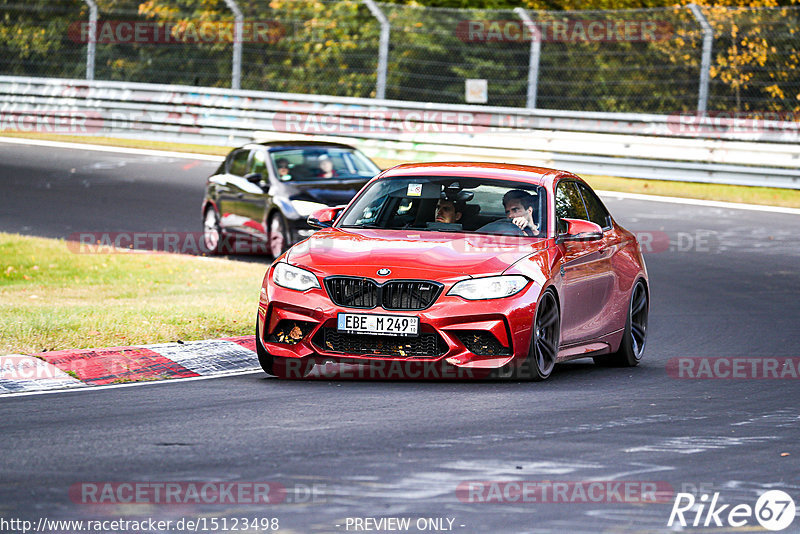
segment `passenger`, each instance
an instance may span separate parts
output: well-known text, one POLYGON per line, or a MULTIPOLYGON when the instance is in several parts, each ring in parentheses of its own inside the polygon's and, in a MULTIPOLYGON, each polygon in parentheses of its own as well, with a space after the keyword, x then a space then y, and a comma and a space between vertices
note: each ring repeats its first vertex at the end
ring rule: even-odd
POLYGON ((538 234, 539 230, 533 219, 533 213, 536 203, 536 197, 525 191, 516 189, 507 192, 503 198, 503 203, 506 216, 528 236, 534 236, 538 234))
POLYGON ((338 175, 337 174, 333 167, 333 163, 328 155, 323 154, 319 158, 320 173, 319 177, 326 178, 332 178, 338 175))
POLYGON ((463 204, 447 199, 442 198, 437 202, 435 221, 438 223, 455 223, 461 219, 463 212, 463 204))

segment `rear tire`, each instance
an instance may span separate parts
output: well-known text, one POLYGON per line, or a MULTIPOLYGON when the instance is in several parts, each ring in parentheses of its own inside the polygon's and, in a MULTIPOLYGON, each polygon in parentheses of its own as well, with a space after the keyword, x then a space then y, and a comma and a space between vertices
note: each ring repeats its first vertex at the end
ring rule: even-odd
POLYGON ((644 282, 640 280, 634 285, 631 295, 628 314, 622 339, 618 351, 612 354, 594 358, 595 363, 602 366, 625 367, 635 367, 641 360, 645 347, 647 326, 649 311, 649 296, 644 282))
POLYGON ((259 363, 264 371, 268 374, 283 379, 298 379, 303 378, 309 374, 314 367, 314 363, 308 359, 300 358, 289 358, 277 357, 269 354, 263 345, 259 334, 258 327, 256 327, 256 346, 259 363))

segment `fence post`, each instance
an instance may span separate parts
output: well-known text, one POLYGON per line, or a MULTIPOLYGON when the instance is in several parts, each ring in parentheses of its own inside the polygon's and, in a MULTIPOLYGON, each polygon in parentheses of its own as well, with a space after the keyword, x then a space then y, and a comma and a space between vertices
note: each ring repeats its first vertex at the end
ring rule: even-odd
POLYGON ((84 0, 89 7, 89 31, 86 64, 86 80, 94 80, 97 36, 98 6, 94 0, 84 0))
POLYGON ((689 4, 688 6, 694 17, 700 23, 703 33, 703 39, 698 101, 697 110, 699 114, 705 114, 707 110, 707 105, 709 93, 709 88, 710 72, 713 37, 713 29, 697 4, 689 4))
POLYGON ((243 15, 235 0, 224 0, 235 16, 234 32, 231 84, 231 88, 236 90, 240 89, 241 71, 242 48, 243 26, 243 15))
POLYGON ((377 72, 376 89, 376 99, 385 99, 388 64, 388 58, 390 39, 390 24, 386 16, 373 0, 362 0, 372 14, 380 23, 380 30, 379 53, 377 72))
POLYGON ((539 30, 525 9, 521 7, 518 7, 513 9, 523 22, 531 36, 531 43, 529 55, 529 65, 526 107, 530 109, 535 109, 536 105, 538 84, 538 78, 541 50, 541 35, 539 30))

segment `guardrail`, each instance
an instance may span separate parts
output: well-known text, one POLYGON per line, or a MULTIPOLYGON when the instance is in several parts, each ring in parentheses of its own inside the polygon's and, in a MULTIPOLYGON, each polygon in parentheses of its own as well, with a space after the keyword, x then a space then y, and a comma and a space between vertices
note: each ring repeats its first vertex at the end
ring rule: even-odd
POLYGON ((578 173, 703 182, 769 186, 800 189, 800 123, 776 120, 749 121, 739 118, 713 116, 588 113, 425 103, 136 83, 0 76, 0 131, 13 129, 84 135, 109 136, 232 146, 260 138, 281 139, 309 136, 353 143, 370 155, 407 160, 434 160, 457 159, 512 161, 571 170, 578 173))

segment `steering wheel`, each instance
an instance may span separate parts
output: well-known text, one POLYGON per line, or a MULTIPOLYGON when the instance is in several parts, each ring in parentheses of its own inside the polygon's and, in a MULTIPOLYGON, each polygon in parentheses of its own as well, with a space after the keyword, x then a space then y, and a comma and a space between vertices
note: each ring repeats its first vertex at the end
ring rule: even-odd
POLYGON ((480 233, 486 233, 517 236, 528 236, 525 232, 508 219, 501 219, 487 224, 477 230, 480 233))

